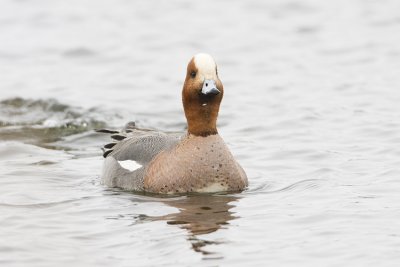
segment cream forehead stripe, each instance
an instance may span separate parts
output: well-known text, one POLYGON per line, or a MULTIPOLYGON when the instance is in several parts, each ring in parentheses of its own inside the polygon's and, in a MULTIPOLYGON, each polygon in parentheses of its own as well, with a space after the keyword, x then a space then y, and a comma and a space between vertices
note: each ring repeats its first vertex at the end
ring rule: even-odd
POLYGON ((211 56, 207 54, 202 53, 194 56, 194 62, 199 72, 205 76, 204 78, 210 78, 216 76, 216 64, 214 60, 211 56))

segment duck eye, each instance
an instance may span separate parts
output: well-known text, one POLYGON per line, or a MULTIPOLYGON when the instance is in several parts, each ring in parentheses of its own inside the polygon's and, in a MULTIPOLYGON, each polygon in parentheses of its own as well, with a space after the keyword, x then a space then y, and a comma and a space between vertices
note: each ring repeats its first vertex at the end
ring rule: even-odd
POLYGON ((192 78, 195 78, 196 74, 195 70, 194 72, 193 70, 190 75, 191 75, 192 78))

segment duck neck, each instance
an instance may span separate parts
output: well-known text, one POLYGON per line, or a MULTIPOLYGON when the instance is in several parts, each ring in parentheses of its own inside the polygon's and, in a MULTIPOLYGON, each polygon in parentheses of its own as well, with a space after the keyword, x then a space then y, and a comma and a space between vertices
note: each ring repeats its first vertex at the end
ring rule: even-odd
POLYGON ((199 103, 200 104, 184 105, 185 115, 187 119, 188 127, 188 133, 197 136, 201 136, 206 137, 204 136, 214 135, 218 133, 216 125, 219 108, 219 105, 208 103, 203 104, 199 103))
POLYGON ((192 135, 205 137, 210 135, 214 135, 218 133, 216 126, 216 121, 212 122, 212 121, 208 122, 194 123, 189 123, 188 121, 188 133, 192 135))

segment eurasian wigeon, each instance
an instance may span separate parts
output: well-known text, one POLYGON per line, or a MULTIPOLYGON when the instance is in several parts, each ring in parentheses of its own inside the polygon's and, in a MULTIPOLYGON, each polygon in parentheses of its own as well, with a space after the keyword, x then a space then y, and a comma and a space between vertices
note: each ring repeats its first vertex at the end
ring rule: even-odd
POLYGON ((189 62, 182 92, 183 105, 188 127, 186 133, 168 133, 151 130, 138 129, 134 123, 128 123, 124 129, 120 132, 105 130, 99 130, 99 132, 113 133, 112 138, 117 141, 110 144, 105 145, 104 162, 102 177, 103 184, 112 187, 117 187, 128 190, 159 193, 216 192, 241 191, 247 186, 248 180, 244 171, 232 155, 227 146, 217 131, 216 123, 220 105, 224 91, 223 86, 218 76, 217 66, 213 58, 207 54, 197 54, 189 62), (136 163, 136 169, 130 168, 128 163, 136 163))

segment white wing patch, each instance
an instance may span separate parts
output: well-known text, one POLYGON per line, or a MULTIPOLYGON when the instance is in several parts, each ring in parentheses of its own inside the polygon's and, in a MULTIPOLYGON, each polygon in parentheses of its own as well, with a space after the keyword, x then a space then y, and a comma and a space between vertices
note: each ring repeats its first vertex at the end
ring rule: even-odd
POLYGON ((139 164, 135 161, 131 160, 125 160, 123 161, 118 161, 118 162, 122 168, 126 169, 130 171, 134 171, 140 168, 141 167, 143 166, 139 164))

